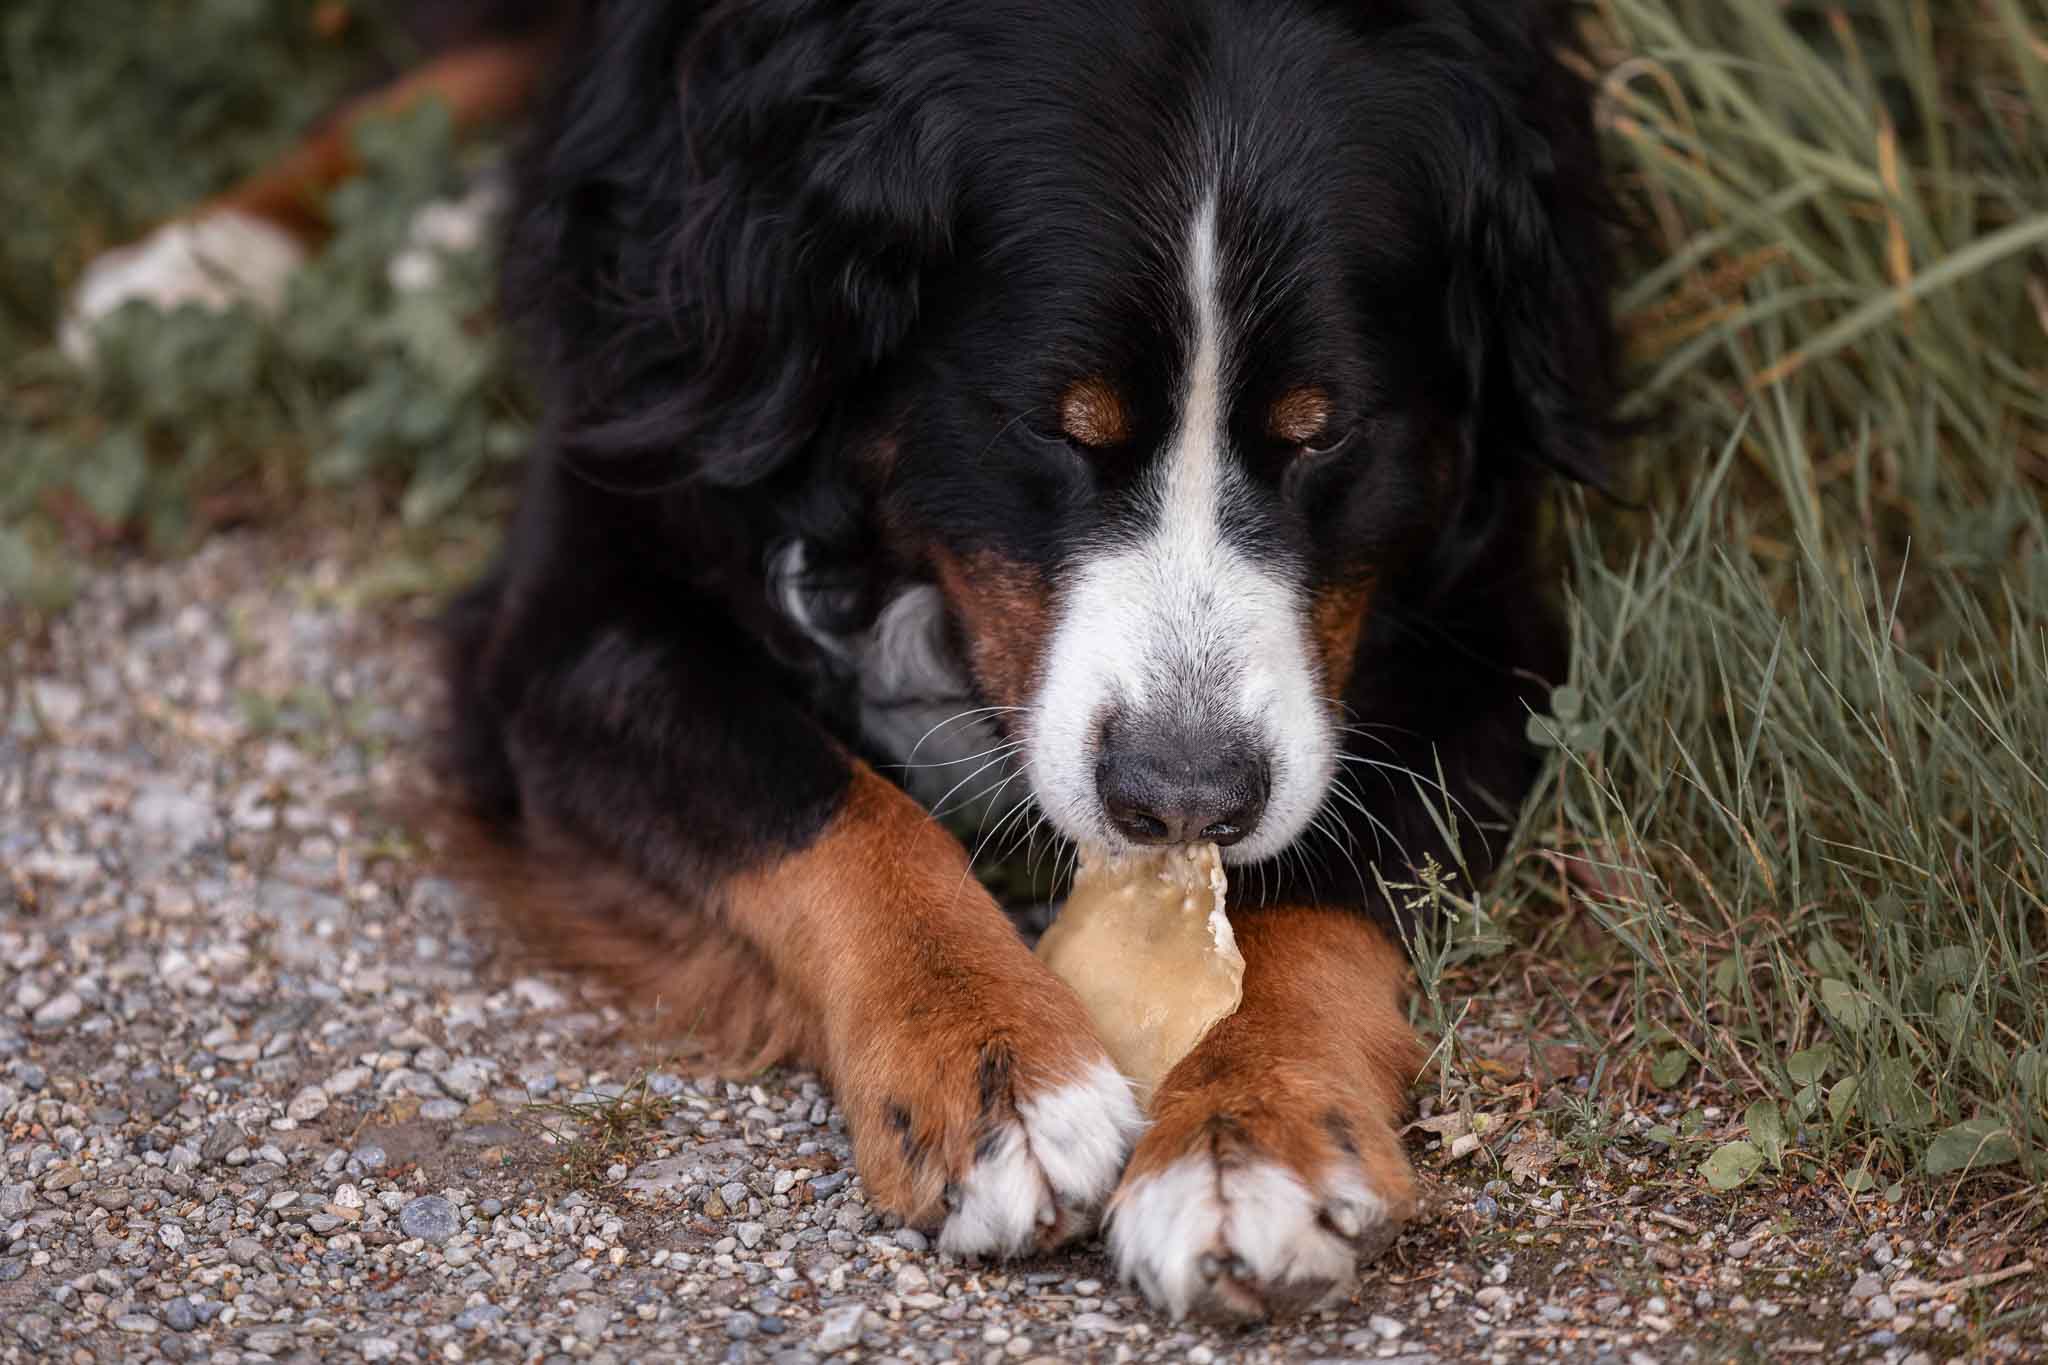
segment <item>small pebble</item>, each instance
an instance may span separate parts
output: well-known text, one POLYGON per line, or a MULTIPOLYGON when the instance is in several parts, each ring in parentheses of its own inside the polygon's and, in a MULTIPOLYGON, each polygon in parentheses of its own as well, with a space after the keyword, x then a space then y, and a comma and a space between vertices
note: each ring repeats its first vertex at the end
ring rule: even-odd
POLYGON ((454 1325, 458 1330, 466 1332, 490 1329, 505 1316, 505 1310, 497 1304, 485 1303, 466 1308, 454 1319, 454 1325))
POLYGON ((426 1194, 410 1200, 399 1211, 399 1223, 404 1235, 435 1243, 443 1243, 455 1235, 460 1226, 455 1209, 444 1197, 426 1194))

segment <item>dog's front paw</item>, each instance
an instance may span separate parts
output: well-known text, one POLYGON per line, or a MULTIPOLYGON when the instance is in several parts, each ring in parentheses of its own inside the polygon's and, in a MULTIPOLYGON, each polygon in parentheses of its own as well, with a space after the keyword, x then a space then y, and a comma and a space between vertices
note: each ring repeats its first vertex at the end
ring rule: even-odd
POLYGON ((914 1015, 909 1027, 881 1032, 840 1082, 862 1178, 877 1202, 915 1223, 939 1224, 938 1248, 957 1256, 1011 1256, 1046 1249, 1092 1229, 1144 1122, 1128 1083, 1113 1067, 1070 993, 1025 955, 1019 979, 996 991, 958 995, 936 1014, 914 1015))
POLYGON ((1244 1320, 1288 1316, 1347 1291, 1359 1266, 1382 1252, 1415 1209, 1415 1182, 1389 1113, 1364 1096, 1337 1098, 1320 1086, 1290 1086, 1285 1076, 1269 1076, 1270 1092, 1261 1095, 1243 1085, 1172 1089, 1177 1072, 1157 1099, 1158 1122, 1140 1143, 1110 1207, 1109 1246, 1120 1272, 1169 1317, 1244 1320))
POLYGON ((1104 1057, 1066 1081, 1013 1099, 1008 1113, 998 1113, 973 1149, 971 1162, 943 1193, 947 1213, 939 1241, 940 1250, 961 1256, 1015 1254, 1057 1244, 1094 1227, 1095 1215, 1115 1184, 1143 1120, 1126 1081, 1104 1057))

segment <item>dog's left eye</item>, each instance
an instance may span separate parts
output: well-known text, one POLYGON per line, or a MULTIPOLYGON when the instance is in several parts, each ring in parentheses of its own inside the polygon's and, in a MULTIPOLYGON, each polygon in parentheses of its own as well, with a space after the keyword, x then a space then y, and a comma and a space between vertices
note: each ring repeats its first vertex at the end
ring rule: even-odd
POLYGON ((1355 425, 1334 433, 1327 433, 1299 444, 1295 449, 1302 455, 1312 458, 1318 458, 1336 454, 1350 445, 1360 428, 1355 425))

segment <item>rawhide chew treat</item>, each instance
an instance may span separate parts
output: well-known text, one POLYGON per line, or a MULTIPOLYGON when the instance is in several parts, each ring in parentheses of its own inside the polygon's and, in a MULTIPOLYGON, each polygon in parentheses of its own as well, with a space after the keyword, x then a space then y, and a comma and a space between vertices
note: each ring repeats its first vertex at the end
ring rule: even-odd
POLYGON ((1078 993, 1114 1063, 1135 1085, 1141 1102, 1148 1103, 1157 1083, 1217 1024, 1241 1004, 1244 964, 1225 913, 1226 880, 1217 846, 1205 844, 1108 856, 1085 852, 1068 899, 1036 948, 1040 958, 1078 993))

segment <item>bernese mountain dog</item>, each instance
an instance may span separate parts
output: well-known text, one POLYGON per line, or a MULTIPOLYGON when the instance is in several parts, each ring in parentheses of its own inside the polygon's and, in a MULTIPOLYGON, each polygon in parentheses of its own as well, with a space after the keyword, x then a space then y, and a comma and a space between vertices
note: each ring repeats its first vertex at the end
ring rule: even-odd
POLYGON ((1541 530, 1553 476, 1599 482, 1615 364, 1605 209, 1591 105, 1564 7, 1545 0, 593 0, 545 44, 551 74, 520 162, 505 247, 507 312, 530 345, 546 413, 503 555, 447 615, 452 769, 490 895, 562 963, 606 970, 636 988, 656 1022, 737 1056, 819 1067, 842 1104, 871 1204, 926 1227, 956 1256, 1033 1254, 1104 1224, 1117 1269, 1171 1316, 1258 1317, 1304 1308, 1343 1288, 1414 1210, 1417 1187, 1396 1130, 1424 1055, 1408 1019, 1402 910, 1385 891, 1430 858, 1480 874, 1538 763, 1523 730, 1563 663, 1541 530), (994 831, 1109 848, 1214 840, 1231 866, 1233 927, 1246 962, 1243 1005, 1171 1072, 1141 1115, 1070 990, 1042 967, 939 817, 973 797, 994 831))

